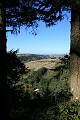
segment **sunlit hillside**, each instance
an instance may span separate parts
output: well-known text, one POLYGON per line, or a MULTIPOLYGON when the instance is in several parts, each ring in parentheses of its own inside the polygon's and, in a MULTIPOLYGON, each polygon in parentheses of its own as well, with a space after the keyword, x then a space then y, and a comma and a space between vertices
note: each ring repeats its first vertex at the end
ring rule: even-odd
POLYGON ((24 62, 24 63, 26 67, 27 68, 31 70, 35 70, 34 71, 39 69, 43 67, 50 69, 54 69, 56 66, 61 64, 61 60, 58 58, 54 58, 56 59, 44 59, 36 60, 28 62, 24 62))

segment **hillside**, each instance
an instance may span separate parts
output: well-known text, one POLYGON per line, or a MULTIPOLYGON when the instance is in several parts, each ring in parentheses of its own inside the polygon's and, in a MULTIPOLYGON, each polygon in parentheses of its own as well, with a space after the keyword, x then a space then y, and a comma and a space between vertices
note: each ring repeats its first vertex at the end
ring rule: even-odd
POLYGON ((62 57, 65 55, 63 54, 57 54, 47 55, 33 54, 17 54, 17 55, 20 59, 22 62, 26 62, 38 60, 45 59, 52 59, 62 57))
MULTIPOLYGON (((11 118, 12 116, 16 119, 13 120, 26 120, 24 119, 33 120, 64 120, 65 116, 68 118, 74 117, 73 111, 73 107, 71 104, 69 106, 68 101, 69 101, 71 97, 70 88, 70 82, 69 77, 70 79, 69 65, 70 63, 69 58, 70 60, 69 56, 60 57, 52 58, 53 57, 38 59, 37 55, 35 60, 33 60, 34 54, 32 57, 28 55, 25 57, 29 59, 27 61, 24 56, 25 61, 21 64, 25 65, 27 69, 25 70, 23 74, 20 75, 20 81, 19 79, 20 69, 22 74, 23 69, 22 71, 20 68, 20 65, 17 69, 13 69, 12 74, 12 80, 14 79, 15 81, 15 75, 18 73, 17 77, 18 81, 18 83, 16 80, 14 85, 14 81, 11 87, 11 89, 13 88, 12 92, 10 90, 11 94, 11 105, 13 106, 11 110, 11 118), (14 96, 15 97, 12 97, 12 93, 14 96), (15 109, 19 107, 19 109, 15 109), (15 100, 15 101, 12 100, 16 99, 15 100), (14 105, 13 103, 14 101, 14 105)), ((75 115, 75 117, 79 118, 77 116, 78 111, 77 111, 75 115)), ((11 63, 10 68, 12 64, 11 58, 10 60, 11 63)), ((9 76, 9 82, 10 80, 10 74, 9 76)), ((73 119, 76 120, 80 120, 78 119, 73 119)), ((10 73, 11 75, 11 71, 10 69, 10 73)), ((11 82, 12 82, 11 80, 10 84, 11 86, 11 82)), ((77 110, 78 109, 74 109, 75 110, 77 110)), ((18 65, 17 62, 16 64, 18 65)), ((65 120, 67 120, 66 118, 65 120)), ((16 60, 15 61, 16 63, 16 60)), ((14 64, 14 61, 13 62, 14 64)))
POLYGON ((17 54, 17 55, 19 58, 25 65, 27 69, 35 71, 43 67, 44 67, 48 69, 54 69, 55 67, 56 66, 61 64, 61 62, 60 58, 61 58, 65 55, 61 54, 57 54, 49 55, 45 55, 31 54, 17 54))
POLYGON ((50 58, 50 56, 48 55, 44 55, 32 54, 17 54, 17 55, 20 59, 22 62, 28 61, 26 62, 37 60, 50 58))
POLYGON ((42 94, 45 92, 42 92, 42 89, 45 89, 47 84, 50 91, 54 91, 56 90, 55 88, 56 86, 58 91, 59 89, 59 91, 63 89, 63 90, 66 89, 68 88, 66 88, 69 81, 69 58, 63 57, 65 58, 61 58, 47 59, 36 60, 28 62, 24 62, 25 65, 28 71, 27 74, 26 73, 23 77, 25 83, 24 85, 25 89, 29 90, 29 92, 32 91, 31 93, 32 95, 33 89, 37 88, 40 89, 40 93, 42 94))
POLYGON ((48 58, 50 59, 44 59, 36 60, 28 62, 24 62, 24 63, 26 67, 27 68, 31 70, 35 71, 43 67, 47 68, 48 69, 54 69, 55 67, 60 65, 61 64, 61 60, 58 58, 52 59, 48 58))

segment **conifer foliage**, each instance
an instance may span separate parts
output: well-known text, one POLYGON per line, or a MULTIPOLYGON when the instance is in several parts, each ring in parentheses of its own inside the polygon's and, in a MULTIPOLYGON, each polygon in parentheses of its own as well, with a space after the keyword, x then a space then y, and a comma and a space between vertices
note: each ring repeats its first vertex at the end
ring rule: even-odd
POLYGON ((8 91, 6 82, 7 80, 7 70, 6 65, 7 67, 6 50, 6 31, 10 31, 5 29, 7 28, 5 27, 9 27, 11 32, 15 33, 20 32, 20 27, 25 26, 28 28, 28 27, 32 27, 33 29, 33 30, 37 27, 38 27, 37 21, 41 21, 45 22, 47 26, 55 25, 56 22, 61 21, 64 17, 64 11, 70 12, 71 10, 71 44, 70 48, 71 52, 70 59, 71 83, 71 88, 74 89, 73 93, 73 97, 74 101, 75 99, 80 97, 80 56, 76 53, 80 53, 80 0, 68 0, 70 1, 64 0, 19 0, 13 1, 15 0, 10 0, 2 1, 0 0, 0 72, 0 93, 1 97, 0 106, 3 106, 1 107, 0 108, 1 118, 5 119, 4 118, 3 114, 5 114, 7 120, 8 113, 7 112, 8 105, 7 107, 7 97, 8 91), (75 73, 76 70, 76 75, 75 73), (76 82, 77 81, 79 82, 76 82))

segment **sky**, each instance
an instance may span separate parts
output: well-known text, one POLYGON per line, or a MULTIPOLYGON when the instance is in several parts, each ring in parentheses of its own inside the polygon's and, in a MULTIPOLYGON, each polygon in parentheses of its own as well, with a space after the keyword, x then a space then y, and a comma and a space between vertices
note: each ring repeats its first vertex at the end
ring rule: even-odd
POLYGON ((31 34, 31 32, 30 34, 31 29, 25 30, 25 28, 21 28, 20 34, 16 35, 14 35, 8 32, 7 35, 7 51, 9 51, 13 49, 14 50, 20 49, 18 53, 23 54, 21 53, 38 54, 68 54, 70 49, 70 16, 69 18, 65 17, 64 20, 63 20, 57 24, 51 27, 47 27, 46 29, 45 23, 40 22, 39 25, 39 27, 37 29, 37 34, 36 36, 31 34))

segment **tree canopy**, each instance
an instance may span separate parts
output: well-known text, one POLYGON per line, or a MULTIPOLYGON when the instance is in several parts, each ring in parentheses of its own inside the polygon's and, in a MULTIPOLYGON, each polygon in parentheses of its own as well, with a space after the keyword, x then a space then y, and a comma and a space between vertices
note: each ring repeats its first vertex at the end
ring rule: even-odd
MULTIPOLYGON (((21 30, 16 28, 19 28, 24 25, 27 27, 32 27, 30 26, 38 27, 37 21, 41 21, 40 20, 46 23, 47 26, 56 25, 54 24, 60 20, 60 21, 64 18, 64 14, 63 11, 65 11, 70 12, 72 8, 73 8, 77 9, 76 8, 80 8, 79 3, 78 5, 79 1, 80 0, 74 1, 76 0, 68 0, 70 1, 64 0, 16 0, 14 3, 14 0, 10 1, 12 0, 8 0, 4 2, 6 10, 6 26, 11 27, 16 31, 17 30, 21 30)), ((80 9, 78 9, 79 11, 80 9)))
POLYGON ((12 31, 13 29, 12 33, 14 31, 15 32, 16 31, 20 32, 20 27, 22 26, 31 27, 32 26, 37 27, 37 21, 36 23, 37 17, 37 13, 34 11, 36 10, 34 6, 33 5, 33 1, 25 0, 16 0, 14 3, 14 0, 9 0, 5 1, 3 4, 2 2, 3 7, 4 5, 6 9, 6 26, 8 27, 12 27, 12 31))

